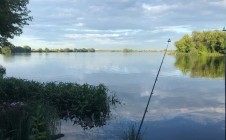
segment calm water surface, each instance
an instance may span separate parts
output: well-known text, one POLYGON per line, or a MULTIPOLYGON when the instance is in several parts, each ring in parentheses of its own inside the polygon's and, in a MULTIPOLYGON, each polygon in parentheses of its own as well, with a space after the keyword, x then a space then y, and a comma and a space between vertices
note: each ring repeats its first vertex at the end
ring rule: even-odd
MULTIPOLYGON (((66 136, 61 140, 100 139, 120 139, 123 134, 130 126, 134 125, 138 126, 142 117, 153 83, 163 55, 162 53, 53 53, 45 54, 34 53, 30 54, 24 54, 8 56, 4 56, 0 55, 0 64, 7 68, 7 72, 6 76, 12 76, 20 78, 40 81, 44 82, 49 81, 59 81, 68 82, 87 83, 96 85, 103 82, 109 88, 111 92, 116 94, 123 104, 112 109, 112 116, 107 125, 100 128, 95 128, 87 131, 83 131, 80 126, 73 126, 71 122, 66 122, 62 121, 61 131, 66 136)), ((142 130, 142 135, 144 140, 154 139, 155 140, 199 140, 203 139, 208 140, 225 140, 225 109, 224 76, 224 62, 222 57, 199 57, 193 58, 185 56, 179 56, 167 55, 164 62, 153 96, 151 100, 142 130)))

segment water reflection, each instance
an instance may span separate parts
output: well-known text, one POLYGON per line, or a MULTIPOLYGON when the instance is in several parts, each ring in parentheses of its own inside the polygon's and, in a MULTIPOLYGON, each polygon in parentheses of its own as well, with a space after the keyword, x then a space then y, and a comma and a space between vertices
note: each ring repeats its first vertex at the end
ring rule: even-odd
MULTIPOLYGON (((88 53, 84 54, 78 53, 75 54, 71 53, 67 54, 61 53, 56 54, 52 53, 47 56, 43 55, 34 54, 26 61, 19 56, 15 62, 11 63, 3 61, 0 56, 0 61, 9 71, 7 75, 42 81, 68 81, 82 83, 87 83, 96 85, 103 82, 109 89, 117 94, 118 98, 122 100, 123 104, 111 112, 114 117, 103 127, 85 131, 80 126, 74 126, 69 122, 62 122, 62 132, 66 136, 61 140, 70 140, 79 139, 83 140, 94 139, 102 140, 109 139, 120 139, 123 132, 132 124, 138 124, 142 116, 160 63, 163 55, 162 53, 131 53, 127 54, 119 53, 88 53)), ((142 130, 144 140, 149 139, 160 139, 158 140, 172 139, 177 140, 189 138, 193 140, 210 139, 218 135, 217 140, 224 140, 225 120, 225 105, 224 82, 222 78, 224 70, 223 65, 223 59, 220 57, 198 57, 190 58, 187 56, 179 56, 167 55, 162 68, 149 108, 142 130), (188 74, 192 75, 197 74, 192 79, 188 74), (195 77, 207 77, 209 74, 208 79, 195 77)))
POLYGON ((11 62, 15 62, 18 57, 21 59, 24 59, 25 60, 30 58, 31 57, 31 53, 14 53, 16 54, 12 54, 4 55, 3 58, 4 62, 8 63, 11 62))
POLYGON ((182 55, 176 55, 176 61, 174 65, 181 70, 183 74, 190 74, 191 77, 199 77, 216 78, 220 78, 224 77, 224 61, 223 56, 206 56, 202 55, 198 56, 182 55))

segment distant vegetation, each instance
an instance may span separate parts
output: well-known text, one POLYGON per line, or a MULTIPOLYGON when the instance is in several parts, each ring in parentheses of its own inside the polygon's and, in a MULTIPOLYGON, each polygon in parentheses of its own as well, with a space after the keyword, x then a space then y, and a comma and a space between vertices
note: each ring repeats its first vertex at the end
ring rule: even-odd
MULTIPOLYGON (((27 46, 27 45, 23 47, 17 46, 13 46, 11 43, 9 46, 5 46, 1 48, 0 49, 0 54, 4 54, 19 53, 29 53, 34 52, 43 53, 60 52, 121 52, 125 53, 136 52, 163 52, 166 50, 136 50, 124 48, 123 50, 96 50, 93 48, 73 48, 75 49, 67 48, 63 48, 57 49, 59 48, 54 49, 44 48, 46 49, 41 48, 35 49, 31 49, 31 47, 27 46)), ((167 50, 167 52, 174 52, 174 50, 167 50)))
POLYGON ((135 50, 124 48, 123 51, 125 53, 129 52, 133 52, 135 50))
MULTIPOLYGON (((119 52, 129 53, 130 52, 163 52, 166 50, 136 50, 124 48, 121 52, 121 49, 119 52)), ((174 52, 174 50, 167 50, 167 52, 174 52)))
POLYGON ((19 53, 24 53, 39 52, 39 53, 46 52, 46 53, 51 52, 95 52, 95 49, 93 48, 82 48, 80 49, 76 48, 72 49, 68 48, 61 49, 63 48, 59 49, 51 49, 47 48, 43 49, 42 48, 36 49, 31 49, 31 47, 27 46, 22 47, 18 46, 15 46, 11 44, 7 46, 2 46, 4 47, 0 48, 0 53, 3 54, 19 53))
POLYGON ((195 56, 179 54, 174 57, 176 57, 176 61, 174 65, 181 70, 183 74, 190 74, 191 77, 198 77, 215 78, 223 78, 224 76, 224 68, 225 63, 223 57, 224 56, 207 56, 199 55, 195 56))
POLYGON ((1 49, 0 47, 0 53, 4 54, 19 53, 31 53, 31 47, 27 46, 22 47, 18 46, 15 46, 11 44, 10 45, 2 47, 1 49))
POLYGON ((179 41, 175 42, 175 45, 177 49, 177 52, 184 53, 200 54, 213 53, 219 53, 223 54, 226 48, 226 32, 216 30, 214 31, 205 31, 201 32, 193 31, 191 35, 192 36, 186 35, 184 35, 179 41))
POLYGON ((63 48, 59 49, 52 49, 46 48, 44 49, 41 48, 37 49, 32 49, 32 52, 95 52, 95 49, 93 48, 80 48, 82 49, 76 48, 72 49, 68 48, 64 48, 63 50, 63 48))

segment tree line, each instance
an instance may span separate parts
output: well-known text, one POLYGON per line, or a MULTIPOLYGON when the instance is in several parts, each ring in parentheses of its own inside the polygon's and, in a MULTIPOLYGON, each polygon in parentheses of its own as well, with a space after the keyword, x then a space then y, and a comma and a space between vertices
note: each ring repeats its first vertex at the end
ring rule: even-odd
POLYGON ((20 46, 8 45, 10 46, 0 48, 0 54, 4 54, 19 53, 30 53, 31 51, 31 47, 30 47, 26 45, 22 47, 20 46))
POLYGON ((37 49, 32 49, 32 52, 95 52, 95 49, 93 48, 76 48, 72 49, 68 48, 52 49, 46 48, 44 49, 41 48, 37 49))
POLYGON ((191 35, 186 34, 179 40, 175 42, 175 45, 177 49, 177 52, 188 53, 204 54, 207 53, 221 53, 223 54, 226 48, 226 32, 225 32, 217 30, 213 31, 202 31, 204 32, 193 31, 191 35))
POLYGON ((0 49, 0 54, 4 54, 19 53, 24 53, 39 52, 39 53, 46 52, 46 53, 51 52, 95 52, 95 49, 93 48, 80 48, 82 49, 76 48, 72 49, 68 48, 54 49, 45 48, 45 49, 40 48, 38 49, 31 49, 31 47, 27 46, 28 45, 21 47, 22 46, 18 46, 8 45, 10 46, 5 46, 1 48, 0 49))

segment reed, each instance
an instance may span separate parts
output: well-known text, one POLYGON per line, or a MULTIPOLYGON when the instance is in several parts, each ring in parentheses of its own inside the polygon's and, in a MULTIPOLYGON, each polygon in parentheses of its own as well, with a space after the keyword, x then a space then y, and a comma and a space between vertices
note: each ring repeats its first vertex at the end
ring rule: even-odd
MULTIPOLYGON (((125 131, 123 136, 122 137, 123 140, 136 140, 137 130, 136 131, 135 125, 130 126, 126 131, 125 131)), ((138 138, 137 139, 138 140, 142 140, 142 135, 139 134, 138 138)))

